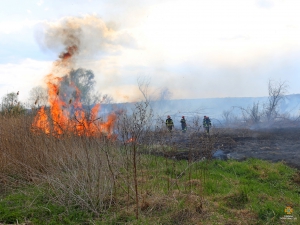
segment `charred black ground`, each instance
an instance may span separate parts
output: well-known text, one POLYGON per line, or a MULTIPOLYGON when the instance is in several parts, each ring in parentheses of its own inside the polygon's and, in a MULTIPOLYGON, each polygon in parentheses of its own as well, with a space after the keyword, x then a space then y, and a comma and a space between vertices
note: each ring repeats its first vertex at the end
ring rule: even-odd
POLYGON ((167 135, 167 138, 157 141, 169 147, 165 149, 157 149, 154 154, 176 159, 197 160, 205 158, 211 158, 216 151, 221 150, 228 155, 228 158, 239 160, 244 160, 248 158, 256 158, 276 162, 283 161, 288 165, 295 168, 300 169, 300 128, 284 128, 252 130, 250 129, 233 129, 229 128, 219 129, 212 130, 210 136, 202 132, 191 132, 183 133, 180 131, 175 131, 167 135))

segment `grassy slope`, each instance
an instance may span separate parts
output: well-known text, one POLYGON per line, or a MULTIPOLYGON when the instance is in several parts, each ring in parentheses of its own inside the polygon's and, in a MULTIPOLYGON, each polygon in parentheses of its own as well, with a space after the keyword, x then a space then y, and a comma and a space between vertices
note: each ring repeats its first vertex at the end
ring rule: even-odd
POLYGON ((0 202, 0 223, 9 224, 17 223, 38 224, 229 224, 300 224, 300 176, 298 172, 280 163, 274 164, 259 160, 253 159, 244 162, 228 161, 213 161, 208 164, 204 162, 190 164, 186 161, 173 161, 158 157, 146 156, 142 161, 139 175, 140 209, 140 218, 136 221, 134 210, 134 201, 125 201, 126 196, 121 196, 109 210, 103 212, 100 218, 96 218, 89 212, 80 210, 75 206, 67 208, 61 205, 57 205, 51 201, 51 195, 46 186, 27 186, 2 195, 0 202), (293 217, 298 219, 293 223, 289 221, 283 223, 280 218, 285 215, 284 208, 290 204, 294 210, 293 217))

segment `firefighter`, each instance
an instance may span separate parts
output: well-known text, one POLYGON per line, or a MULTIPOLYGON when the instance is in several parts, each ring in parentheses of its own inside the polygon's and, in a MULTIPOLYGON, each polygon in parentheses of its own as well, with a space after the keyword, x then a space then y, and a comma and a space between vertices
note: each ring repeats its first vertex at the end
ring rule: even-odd
POLYGON ((173 121, 169 115, 168 114, 166 121, 166 126, 170 132, 171 130, 172 132, 172 128, 174 127, 173 121))
POLYGON ((209 130, 211 126, 211 120, 208 118, 210 117, 204 116, 203 121, 203 126, 207 134, 209 134, 209 130))
POLYGON ((182 129, 182 132, 185 133, 187 129, 187 126, 186 121, 184 116, 182 116, 182 119, 180 121, 182 129))

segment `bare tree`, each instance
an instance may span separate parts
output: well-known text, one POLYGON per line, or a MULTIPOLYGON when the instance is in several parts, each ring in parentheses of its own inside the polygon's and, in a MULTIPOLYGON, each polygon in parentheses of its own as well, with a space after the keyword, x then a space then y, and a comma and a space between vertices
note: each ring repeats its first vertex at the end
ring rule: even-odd
POLYGON ((79 68, 75 70, 73 70, 67 75, 63 77, 60 86, 60 92, 61 100, 62 98, 65 102, 69 101, 70 97, 76 98, 77 92, 80 91, 80 98, 81 102, 85 105, 90 105, 93 96, 95 84, 96 84, 95 77, 93 71, 84 69, 83 68, 79 68), (76 86, 76 88, 72 92, 70 88, 72 86, 76 86))
POLYGON ((148 91, 149 93, 150 78, 146 77, 138 77, 137 81, 138 85, 138 87, 140 91, 145 99, 146 102, 149 102, 150 101, 150 97, 148 91))
MULTIPOLYGON (((148 90, 149 86, 149 80, 144 78, 138 78, 138 86, 145 100, 135 103, 131 113, 124 112, 123 111, 119 117, 117 126, 118 132, 125 145, 130 145, 129 152, 130 152, 127 159, 127 171, 133 170, 131 171, 132 176, 134 185, 133 189, 135 194, 135 200, 136 206, 135 208, 136 216, 137 220, 139 216, 139 200, 140 196, 139 191, 139 182, 138 178, 139 164, 139 151, 141 147, 138 143, 143 139, 145 139, 145 135, 150 129, 152 123, 153 117, 153 112, 150 105, 149 100, 148 90), (129 168, 131 164, 131 169, 129 168)), ((128 187, 128 194, 129 192, 129 185, 128 187)))
POLYGON ((159 98, 160 101, 169 100, 171 98, 172 94, 168 88, 166 87, 164 88, 160 91, 159 98))
POLYGON ((251 121, 254 124, 258 124, 260 121, 261 117, 261 113, 259 109, 259 102, 255 103, 255 101, 252 106, 253 107, 249 107, 248 110, 251 121))
POLYGON ((259 108, 259 102, 253 102, 252 106, 250 106, 246 108, 239 107, 242 112, 243 117, 245 122, 248 124, 252 125, 256 125, 260 123, 261 119, 262 112, 259 108))
POLYGON ((98 92, 97 92, 93 94, 88 94, 90 95, 86 96, 86 99, 85 104, 86 102, 87 106, 90 106, 98 103, 105 104, 110 104, 114 102, 113 97, 108 94, 102 94, 98 92))
POLYGON ((285 95, 287 91, 288 85, 287 86, 286 82, 281 82, 283 81, 276 82, 272 80, 269 80, 268 87, 269 96, 267 102, 264 107, 265 113, 264 111, 267 121, 269 122, 277 118, 279 114, 278 109, 278 107, 280 103, 285 97, 285 95))
POLYGON ((79 94, 81 103, 86 106, 89 107, 95 104, 100 103, 109 104, 113 102, 113 98, 107 94, 102 94, 96 90, 96 82, 94 72, 91 70, 87 70, 83 68, 78 68, 77 70, 73 70, 67 75, 63 77, 60 88, 60 96, 66 103, 71 98, 77 98, 79 94))
POLYGON ((29 93, 29 99, 28 99, 30 104, 33 105, 37 105, 38 107, 42 105, 46 105, 48 101, 48 94, 46 89, 41 86, 36 86, 31 89, 29 93))
POLYGON ((109 94, 104 94, 102 97, 100 104, 101 103, 106 104, 110 104, 114 101, 112 96, 108 95, 109 94))
POLYGON ((224 110, 222 113, 222 117, 225 124, 230 124, 232 122, 233 118, 232 114, 232 110, 224 110))

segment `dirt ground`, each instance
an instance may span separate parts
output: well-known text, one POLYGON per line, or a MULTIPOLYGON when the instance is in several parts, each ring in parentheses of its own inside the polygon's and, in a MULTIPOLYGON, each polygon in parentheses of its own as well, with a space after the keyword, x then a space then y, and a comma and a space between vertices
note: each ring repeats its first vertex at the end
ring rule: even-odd
POLYGON ((221 144, 220 149, 226 151, 224 152, 229 153, 229 157, 234 159, 241 160, 246 159, 251 157, 256 158, 262 159, 274 162, 283 161, 287 164, 300 170, 300 128, 277 128, 275 129, 247 130, 248 129, 234 129, 223 132, 220 136, 220 142, 221 144))
POLYGON ((248 129, 236 129, 231 128, 217 129, 212 130, 209 138, 214 142, 213 147, 207 147, 213 152, 203 152, 207 145, 204 140, 207 140, 207 135, 202 132, 196 134, 196 137, 193 137, 190 132, 184 134, 180 131, 171 132, 169 143, 175 143, 175 144, 179 150, 171 152, 165 153, 161 151, 154 154, 180 160, 181 159, 189 160, 192 152, 192 158, 198 160, 204 157, 209 157, 217 151, 223 152, 227 158, 239 160, 244 160, 248 158, 256 158, 276 162, 283 161, 290 166, 300 170, 300 127, 295 128, 287 128, 265 129, 254 130, 248 129))

